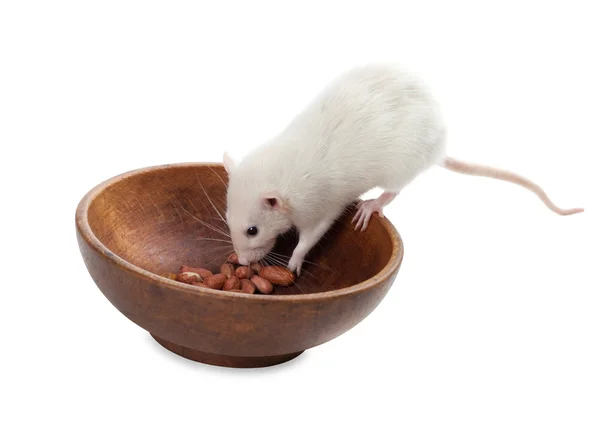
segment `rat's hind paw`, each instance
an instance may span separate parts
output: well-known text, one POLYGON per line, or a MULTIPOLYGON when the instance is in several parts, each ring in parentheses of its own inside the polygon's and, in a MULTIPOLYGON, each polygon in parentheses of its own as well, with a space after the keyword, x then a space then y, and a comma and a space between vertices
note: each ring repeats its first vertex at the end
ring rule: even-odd
POLYGON ((352 221, 352 223, 356 222, 355 230, 361 228, 361 232, 366 230, 371 217, 374 212, 379 212, 380 217, 384 217, 383 212, 383 204, 380 199, 373 199, 360 202, 357 207, 357 211, 352 221))

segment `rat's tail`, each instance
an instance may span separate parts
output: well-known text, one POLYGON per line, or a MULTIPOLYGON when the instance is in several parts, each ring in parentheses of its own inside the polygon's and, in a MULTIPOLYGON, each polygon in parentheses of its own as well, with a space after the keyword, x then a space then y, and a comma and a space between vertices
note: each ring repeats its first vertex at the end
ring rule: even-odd
POLYGON ((521 186, 535 193, 544 203, 547 207, 556 213, 562 215, 569 215, 585 211, 581 208, 567 209, 562 209, 556 206, 549 198, 542 188, 528 179, 512 172, 481 165, 474 164, 461 161, 448 157, 443 161, 442 166, 447 169, 456 172, 468 175, 487 177, 511 182, 521 186))

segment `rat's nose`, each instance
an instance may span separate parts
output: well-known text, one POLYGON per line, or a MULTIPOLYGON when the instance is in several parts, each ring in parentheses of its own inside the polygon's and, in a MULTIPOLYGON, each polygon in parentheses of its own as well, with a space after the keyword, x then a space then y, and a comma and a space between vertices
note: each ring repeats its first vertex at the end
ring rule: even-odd
POLYGON ((242 256, 238 256, 238 260, 239 264, 244 265, 248 265, 248 259, 246 257, 242 256))

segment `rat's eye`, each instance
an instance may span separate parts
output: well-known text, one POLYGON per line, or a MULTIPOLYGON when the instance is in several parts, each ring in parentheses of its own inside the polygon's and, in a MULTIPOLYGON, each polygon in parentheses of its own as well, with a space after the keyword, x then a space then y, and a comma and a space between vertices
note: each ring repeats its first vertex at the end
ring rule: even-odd
POLYGON ((246 232, 248 234, 246 235, 252 236, 256 235, 258 232, 258 231, 257 227, 253 226, 251 227, 249 227, 246 232))

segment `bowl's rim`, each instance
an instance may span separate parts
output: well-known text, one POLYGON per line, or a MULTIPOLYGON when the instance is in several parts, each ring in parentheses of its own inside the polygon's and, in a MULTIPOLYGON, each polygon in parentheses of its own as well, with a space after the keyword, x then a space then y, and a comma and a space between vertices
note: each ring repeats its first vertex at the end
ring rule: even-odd
POLYGON ((398 272, 404 255, 404 245, 399 233, 392 223, 385 217, 374 216, 375 220, 380 221, 386 229, 392 241, 392 251, 389 262, 377 274, 362 282, 340 289, 315 293, 287 295, 274 295, 250 294, 227 292, 200 287, 172 280, 141 268, 122 258, 113 252, 100 241, 93 232, 88 222, 88 211, 91 204, 98 195, 107 188, 133 176, 157 171, 163 169, 195 167, 223 167, 223 163, 215 162, 183 162, 139 168, 117 175, 102 182, 91 189, 80 201, 76 210, 76 224, 77 230, 83 239, 97 252, 110 260, 118 267, 131 272, 144 279, 155 283, 161 286, 181 291, 197 294, 204 294, 219 298, 243 298, 255 300, 311 302, 335 298, 346 295, 361 293, 389 280, 398 272))

